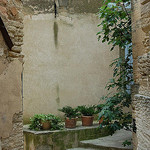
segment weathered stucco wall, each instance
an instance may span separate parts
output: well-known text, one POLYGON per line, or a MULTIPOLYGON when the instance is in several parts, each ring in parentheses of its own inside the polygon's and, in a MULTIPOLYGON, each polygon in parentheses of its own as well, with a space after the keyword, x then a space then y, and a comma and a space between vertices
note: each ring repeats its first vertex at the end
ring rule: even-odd
POLYGON ((133 104, 133 117, 135 120, 135 126, 133 134, 133 139, 134 149, 143 150, 150 149, 150 97, 150 1, 148 0, 135 1, 133 0, 133 14, 132 18, 133 22, 133 45, 134 71, 135 84, 138 85, 138 89, 135 96, 134 95, 133 104))
MULTIPOLYGON (((96 14, 89 10, 90 13, 73 13, 67 12, 70 8, 64 7, 59 8, 56 19, 54 13, 50 13, 46 14, 42 13, 35 15, 26 15, 24 19, 24 44, 23 49, 25 53, 24 76, 24 119, 26 123, 30 119, 28 118, 36 113, 51 113, 59 115, 58 108, 69 105, 74 107, 78 105, 89 104, 97 104, 99 101, 101 96, 106 93, 104 88, 108 80, 112 75, 112 71, 109 66, 109 65, 114 58, 118 57, 118 50, 111 52, 109 50, 111 46, 98 42, 96 34, 99 30, 97 26, 100 22, 96 14)), ((82 8, 84 7, 84 3, 87 2, 88 4, 86 11, 88 11, 88 7, 95 8, 94 11, 101 5, 93 6, 93 1, 79 1, 77 2, 73 1, 70 5, 76 6, 77 5, 82 8), (79 5, 82 4, 82 7, 79 5)), ((94 2, 98 5, 98 0, 94 2)))
POLYGON ((1 0, 0 3, 0 14, 14 45, 10 51, 4 41, 4 36, 3 38, 1 31, 0 34, 0 140, 1 142, 0 149, 5 150, 23 150, 23 124, 22 119, 23 121, 22 115, 23 117, 22 108, 22 93, 21 95, 22 85, 21 77, 22 69, 22 57, 24 57, 20 54, 21 50, 23 32, 22 31, 23 28, 21 12, 22 4, 20 1, 16 0, 12 1, 13 0, 6 1, 8 0, 1 0))
MULTIPOLYGON (((69 13, 97 13, 98 11, 99 6, 101 5, 102 1, 96 0, 55 0, 55 2, 57 6, 57 11, 58 13, 62 11, 62 9, 69 13)), ((29 13, 36 14, 45 13, 43 14, 50 13, 51 13, 55 11, 54 8, 54 0, 24 0, 24 9, 27 14, 29 13)))

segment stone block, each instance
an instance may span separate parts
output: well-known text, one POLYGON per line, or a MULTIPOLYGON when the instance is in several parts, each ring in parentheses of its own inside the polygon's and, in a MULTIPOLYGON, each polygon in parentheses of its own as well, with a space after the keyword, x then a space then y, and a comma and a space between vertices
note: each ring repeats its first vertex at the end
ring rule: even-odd
MULTIPOLYGON (((18 53, 20 53, 22 50, 21 46, 13 46, 11 50, 12 51, 18 53)), ((22 43, 21 44, 22 46, 22 43)), ((16 45, 16 44, 15 43, 15 45, 16 45)))
POLYGON ((8 26, 7 29, 8 31, 14 34, 16 31, 16 27, 12 26, 8 26))
POLYGON ((142 18, 146 18, 150 17, 150 0, 147 4, 146 2, 142 7, 141 5, 141 14, 142 18))
POLYGON ((10 10, 13 16, 16 16, 18 13, 18 9, 17 11, 16 7, 12 7, 11 9, 10 7, 10 10))
POLYGON ((9 57, 16 58, 20 58, 18 57, 23 58, 24 56, 24 55, 11 51, 9 51, 9 57))
POLYGON ((7 0, 0 0, 0 4, 2 5, 6 5, 8 3, 7 0))
POLYGON ((21 47, 19 46, 23 45, 23 42, 16 42, 13 44, 17 47, 21 47))
POLYGON ((14 35, 18 37, 23 37, 24 35, 23 31, 20 29, 16 30, 16 31, 14 35))
POLYGON ((142 30, 145 32, 149 32, 150 24, 150 18, 142 18, 142 24, 143 22, 142 26, 142 30))
POLYGON ((7 10, 5 6, 0 6, 0 13, 5 16, 8 17, 7 12, 7 10))
POLYGON ((149 2, 149 0, 141 0, 141 4, 143 5, 149 2))

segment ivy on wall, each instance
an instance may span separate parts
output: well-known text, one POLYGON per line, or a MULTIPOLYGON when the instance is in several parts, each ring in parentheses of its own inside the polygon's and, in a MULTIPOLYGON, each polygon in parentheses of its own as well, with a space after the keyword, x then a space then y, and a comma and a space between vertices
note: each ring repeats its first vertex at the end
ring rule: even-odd
POLYGON ((131 13, 130 8, 131 4, 130 0, 114 0, 113 3, 109 0, 104 0, 102 6, 99 10, 99 17, 101 21, 101 22, 98 26, 100 27, 100 31, 97 33, 99 41, 101 39, 102 41, 112 45, 110 51, 113 51, 115 47, 119 47, 121 53, 120 57, 115 59, 110 66, 113 68, 113 75, 112 79, 110 79, 106 86, 106 88, 109 92, 108 91, 109 94, 105 96, 102 97, 102 100, 105 100, 105 104, 102 110, 99 114, 99 119, 103 117, 104 117, 104 120, 100 126, 101 127, 105 126, 105 125, 109 126, 112 131, 115 131, 124 128, 130 129, 130 128, 132 117, 130 112, 124 112, 124 108, 129 108, 131 103, 131 93, 130 89, 131 85, 133 82, 133 77, 132 75, 133 71, 132 67, 132 63, 130 63, 132 55, 132 51, 131 30, 131 13), (115 92, 111 93, 111 92, 113 88, 115 92), (125 54, 125 49, 126 51, 126 57, 125 54))

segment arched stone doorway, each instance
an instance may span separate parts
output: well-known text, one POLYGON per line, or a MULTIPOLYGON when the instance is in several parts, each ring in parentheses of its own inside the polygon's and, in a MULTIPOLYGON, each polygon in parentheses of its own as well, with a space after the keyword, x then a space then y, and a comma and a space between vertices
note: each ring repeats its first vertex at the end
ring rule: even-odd
POLYGON ((19 0, 1 0, 0 3, 0 58, 0 149, 5 150, 23 150, 23 124, 22 93, 21 94, 22 89, 22 85, 21 76, 23 68, 22 66, 23 64, 23 56, 21 53, 21 46, 23 43, 23 32, 22 13, 21 15, 22 7, 22 2, 19 0))

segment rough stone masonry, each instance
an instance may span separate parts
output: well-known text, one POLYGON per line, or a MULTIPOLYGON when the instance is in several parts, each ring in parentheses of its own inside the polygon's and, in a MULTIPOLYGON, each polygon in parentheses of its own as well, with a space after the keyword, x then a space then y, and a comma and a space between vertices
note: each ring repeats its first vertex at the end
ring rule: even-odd
POLYGON ((134 78, 136 90, 133 100, 133 116, 135 123, 133 135, 133 140, 134 150, 149 150, 150 148, 150 1, 148 0, 132 0, 132 8, 133 6, 132 13, 132 21, 133 27, 132 31, 133 39, 132 38, 133 44, 133 52, 134 66, 133 64, 134 72, 134 78))
POLYGON ((22 118, 23 114, 22 109, 22 83, 21 79, 23 60, 23 55, 21 54, 22 48, 21 50, 21 46, 23 43, 23 33, 22 12, 21 14, 22 8, 22 2, 19 0, 0 0, 0 15, 6 28, 14 46, 13 46, 10 50, 4 40, 5 38, 0 31, 0 149, 3 150, 23 150, 23 127, 22 118))

